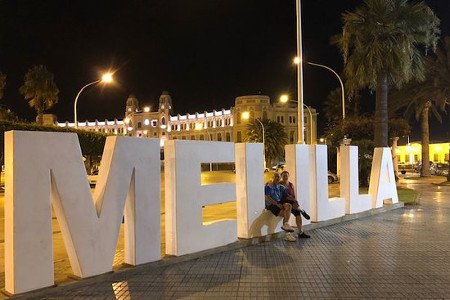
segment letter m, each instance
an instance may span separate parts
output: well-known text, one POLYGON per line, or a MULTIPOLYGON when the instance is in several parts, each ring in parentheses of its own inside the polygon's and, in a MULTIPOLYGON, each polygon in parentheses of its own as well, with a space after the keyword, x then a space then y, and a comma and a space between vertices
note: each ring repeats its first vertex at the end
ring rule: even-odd
POLYGON ((90 189, 76 133, 62 133, 11 131, 5 134, 6 174, 5 219, 5 287, 7 292, 14 294, 54 285, 52 225, 52 206, 57 217, 74 274, 79 277, 88 277, 111 271, 123 215, 125 215, 125 262, 132 265, 144 263, 160 259, 160 148, 158 139, 142 139, 123 137, 107 137, 101 164, 98 183, 93 196, 90 189))

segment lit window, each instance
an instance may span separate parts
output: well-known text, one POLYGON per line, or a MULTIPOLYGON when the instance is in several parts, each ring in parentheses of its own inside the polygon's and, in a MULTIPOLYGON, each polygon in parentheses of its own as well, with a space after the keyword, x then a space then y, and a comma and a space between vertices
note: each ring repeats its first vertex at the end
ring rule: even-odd
POLYGON ((145 119, 144 121, 144 125, 147 126, 151 123, 150 122, 149 119, 145 119))

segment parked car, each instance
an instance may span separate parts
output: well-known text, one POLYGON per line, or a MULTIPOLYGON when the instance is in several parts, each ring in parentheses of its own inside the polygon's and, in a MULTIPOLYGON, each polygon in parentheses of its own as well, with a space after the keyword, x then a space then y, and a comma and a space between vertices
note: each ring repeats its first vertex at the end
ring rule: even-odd
POLYGON ((328 183, 330 184, 338 181, 339 179, 337 175, 329 171, 328 172, 328 183))
POLYGON ((431 174, 442 176, 447 176, 448 174, 448 168, 449 168, 448 164, 438 163, 434 163, 432 167, 430 167, 431 174))

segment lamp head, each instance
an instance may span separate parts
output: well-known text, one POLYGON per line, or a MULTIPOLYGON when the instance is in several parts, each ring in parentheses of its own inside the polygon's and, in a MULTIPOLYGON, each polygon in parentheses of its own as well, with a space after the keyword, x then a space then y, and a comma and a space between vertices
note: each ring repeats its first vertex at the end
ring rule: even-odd
POLYGON ((281 95, 279 100, 280 102, 280 103, 284 104, 288 102, 289 100, 289 96, 285 94, 281 95))
POLYGON ((103 74, 101 80, 101 82, 105 83, 109 83, 113 82, 113 74, 108 72, 108 73, 103 74))
POLYGON ((241 118, 244 120, 249 120, 250 116, 250 113, 247 111, 243 112, 242 111, 241 118))

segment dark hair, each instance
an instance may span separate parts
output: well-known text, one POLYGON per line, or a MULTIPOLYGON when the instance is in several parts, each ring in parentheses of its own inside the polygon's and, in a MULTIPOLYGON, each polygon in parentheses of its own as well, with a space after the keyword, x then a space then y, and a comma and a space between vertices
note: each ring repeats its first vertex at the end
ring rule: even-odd
POLYGON ((289 175, 289 172, 287 171, 282 171, 280 175, 283 176, 284 173, 285 175, 285 173, 289 175))

